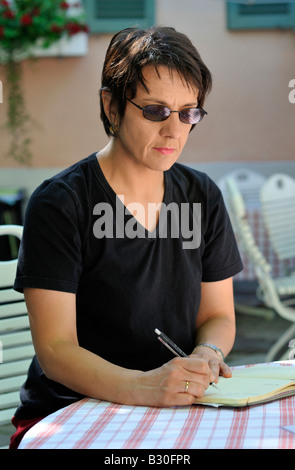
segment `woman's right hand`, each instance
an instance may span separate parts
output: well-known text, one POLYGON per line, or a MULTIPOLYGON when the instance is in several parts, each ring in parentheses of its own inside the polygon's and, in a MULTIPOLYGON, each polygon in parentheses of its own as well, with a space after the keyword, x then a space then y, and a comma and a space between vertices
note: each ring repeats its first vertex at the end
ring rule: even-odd
POLYGON ((177 357, 160 367, 151 371, 138 373, 131 382, 132 390, 130 391, 132 403, 137 405, 165 407, 181 405, 190 405, 194 403, 195 399, 203 396, 210 383, 214 381, 214 376, 206 360, 205 360, 192 355, 186 358, 177 357))

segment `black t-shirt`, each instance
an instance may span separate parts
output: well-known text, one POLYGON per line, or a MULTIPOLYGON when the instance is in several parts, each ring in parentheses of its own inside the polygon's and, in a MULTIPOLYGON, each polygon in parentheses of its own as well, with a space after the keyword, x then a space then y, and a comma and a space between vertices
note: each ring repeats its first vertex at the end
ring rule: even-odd
MULTIPOLYGON (((189 355, 195 346, 196 319, 200 302, 200 283, 218 281, 235 275, 242 269, 242 265, 228 215, 219 189, 207 175, 177 163, 164 173, 165 193, 158 224, 154 232, 149 232, 139 224, 112 189, 105 178, 95 153, 40 185, 31 196, 26 213, 23 236, 19 253, 18 269, 14 288, 19 291, 26 287, 31 287, 75 293, 76 297, 78 341, 81 346, 113 363, 130 369, 147 370, 155 368, 172 359, 172 354, 157 339, 155 327, 164 332, 189 355)), ((21 403, 15 415, 20 418, 27 418, 46 415, 81 398, 79 394, 46 378, 35 356, 30 367, 27 380, 21 390, 21 403)))

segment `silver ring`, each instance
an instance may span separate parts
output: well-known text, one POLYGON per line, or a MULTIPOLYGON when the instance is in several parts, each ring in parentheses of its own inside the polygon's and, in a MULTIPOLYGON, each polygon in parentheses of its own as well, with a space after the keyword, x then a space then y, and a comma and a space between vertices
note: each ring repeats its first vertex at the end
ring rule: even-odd
POLYGON ((188 393, 189 383, 191 382, 187 381, 186 380, 185 387, 185 393, 188 393))

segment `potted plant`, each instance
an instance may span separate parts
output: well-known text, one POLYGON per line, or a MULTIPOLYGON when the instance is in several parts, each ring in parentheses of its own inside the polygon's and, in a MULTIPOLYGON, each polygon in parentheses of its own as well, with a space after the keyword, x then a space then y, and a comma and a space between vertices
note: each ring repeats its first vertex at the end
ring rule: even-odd
POLYGON ((28 134, 28 126, 30 119, 25 106, 25 102, 22 91, 22 61, 33 56, 33 52, 36 47, 48 48, 65 36, 70 37, 80 32, 88 32, 84 15, 79 13, 81 9, 81 3, 70 3, 59 0, 0 0, 0 62, 3 66, 5 74, 5 90, 7 94, 7 119, 6 128, 11 136, 11 144, 8 155, 20 163, 29 164, 31 157, 30 146, 31 140, 28 134))

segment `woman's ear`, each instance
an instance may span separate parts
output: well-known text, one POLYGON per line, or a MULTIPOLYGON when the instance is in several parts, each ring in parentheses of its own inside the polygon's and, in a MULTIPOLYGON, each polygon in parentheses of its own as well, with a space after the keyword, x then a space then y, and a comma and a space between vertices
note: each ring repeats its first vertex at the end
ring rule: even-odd
POLYGON ((110 123, 116 123, 117 119, 117 112, 114 106, 112 106, 112 95, 110 91, 105 90, 101 90, 101 94, 104 110, 107 117, 110 123))
POLYGON ((104 111, 110 123, 111 121, 112 123, 111 114, 111 110, 110 112, 111 106, 111 92, 103 89, 101 91, 101 97, 103 105, 104 111))
POLYGON ((111 133, 114 137, 117 135, 118 129, 118 124, 117 113, 115 109, 112 105, 112 96, 110 91, 102 89, 101 92, 101 97, 103 105, 104 111, 107 117, 110 124, 110 128, 109 128, 111 133))

